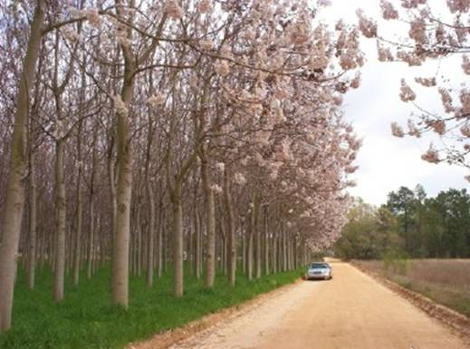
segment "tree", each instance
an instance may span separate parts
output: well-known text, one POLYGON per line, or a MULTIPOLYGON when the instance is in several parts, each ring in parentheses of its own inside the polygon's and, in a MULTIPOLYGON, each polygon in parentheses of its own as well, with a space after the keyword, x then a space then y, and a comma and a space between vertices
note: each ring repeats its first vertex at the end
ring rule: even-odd
POLYGON ((389 193, 387 203, 387 205, 393 214, 399 218, 401 226, 401 231, 405 244, 404 248, 409 253, 412 249, 412 243, 415 236, 415 205, 416 201, 414 192, 406 187, 400 187, 398 191, 389 193))
POLYGON ((28 119, 29 98, 33 84, 35 70, 40 48, 41 35, 45 14, 45 1, 39 0, 35 4, 34 16, 30 26, 30 34, 26 54, 24 58, 22 72, 19 78, 19 86, 16 98, 16 109, 14 119, 14 129, 11 144, 10 164, 5 211, 3 218, 2 240, 0 246, 0 332, 7 331, 11 326, 11 316, 13 301, 13 293, 16 274, 16 266, 19 240, 25 196, 25 187, 24 183, 26 163, 26 131, 28 119))

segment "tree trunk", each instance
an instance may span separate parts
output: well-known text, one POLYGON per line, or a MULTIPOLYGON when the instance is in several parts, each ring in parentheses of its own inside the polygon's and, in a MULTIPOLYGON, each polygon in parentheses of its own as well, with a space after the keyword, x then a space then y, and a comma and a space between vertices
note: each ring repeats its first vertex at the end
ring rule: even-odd
POLYGON ((29 98, 39 51, 40 47, 42 26, 44 21, 44 10, 45 4, 43 0, 38 0, 31 26, 31 32, 25 57, 18 91, 16 97, 16 110, 14 118, 14 126, 11 144, 9 175, 7 184, 6 199, 3 222, 2 239, 0 246, 0 332, 5 332, 11 328, 11 316, 13 301, 13 295, 16 272, 16 263, 25 197, 25 185, 24 181, 26 161, 25 146, 27 121, 29 105, 29 98))
POLYGON ((180 188, 175 188, 174 196, 172 201, 173 207, 173 229, 174 233, 173 240, 173 249, 174 271, 174 296, 178 298, 182 297, 183 293, 184 285, 183 256, 183 246, 182 207, 180 193, 180 188))
POLYGON ((247 279, 252 281, 253 273, 253 236, 254 222, 254 218, 253 209, 250 215, 247 230, 247 236, 246 257, 247 279))
POLYGON ((151 289, 153 285, 154 273, 154 247, 155 225, 155 204, 154 195, 151 184, 150 180, 148 178, 147 183, 147 190, 149 202, 149 219, 147 239, 147 246, 148 250, 147 255, 147 287, 151 289))
POLYGON ((215 211, 214 193, 211 187, 207 165, 207 159, 203 156, 201 159, 201 172, 203 185, 203 189, 205 197, 206 221, 207 236, 206 237, 206 262, 205 285, 208 288, 213 288, 214 284, 215 276, 216 248, 215 211))
MULTIPOLYGON (((66 221, 66 197, 64 175, 64 150, 65 142, 64 138, 60 138, 56 142, 56 203, 56 261, 54 277, 54 300, 57 304, 62 301, 64 297, 64 285, 65 263, 66 221)), ((61 121, 59 118, 58 123, 60 128, 61 121)))
MULTIPOLYGON (((157 267, 158 275, 159 279, 162 275, 163 269, 163 221, 163 215, 160 213, 159 217, 158 228, 158 240, 157 244, 158 248, 158 263, 157 267)), ((163 208, 161 204, 160 203, 159 209, 160 207, 160 212, 163 210, 163 208)))
MULTIPOLYGON (((129 46, 121 45, 124 59, 124 79, 120 97, 123 105, 117 105, 116 113, 117 119, 117 153, 118 179, 116 191, 117 193, 117 208, 112 265, 112 303, 128 309, 129 248, 130 230, 131 197, 132 193, 132 174, 133 170, 132 163, 131 132, 129 122, 129 112, 128 108, 133 97, 133 93, 135 74, 135 61, 129 46)), ((131 32, 129 28, 127 35, 130 40, 131 32)))
POLYGON ((77 160, 78 164, 77 185, 77 223, 75 252, 74 257, 73 280, 73 284, 77 287, 79 281, 81 258, 82 235, 83 211, 82 213, 83 208, 81 186, 82 167, 81 150, 81 131, 82 125, 80 121, 77 138, 77 160))
POLYGON ((201 244, 201 229, 200 218, 199 213, 197 208, 195 208, 194 213, 195 238, 195 275, 198 280, 201 276, 201 268, 202 260, 201 255, 202 257, 201 244))
POLYGON ((230 176, 227 168, 225 168, 224 177, 224 196, 227 213, 227 227, 228 249, 228 280, 230 285, 234 286, 236 281, 237 254, 237 249, 235 237, 235 224, 233 208, 231 193, 230 182, 230 176))
POLYGON ((254 201, 254 224, 253 231, 255 234, 255 240, 256 238, 255 244, 256 248, 255 253, 256 258, 255 262, 256 270, 256 277, 257 279, 261 278, 262 264, 262 258, 261 254, 262 250, 261 241, 261 234, 259 224, 259 218, 260 204, 256 197, 254 201))
POLYGON ((30 158, 30 172, 29 176, 30 194, 29 236, 28 264, 27 267, 27 286, 30 290, 34 289, 35 283, 36 258, 37 242, 37 187, 36 183, 35 162, 34 155, 31 151, 30 158))
POLYGON ((268 215, 269 215, 268 207, 266 206, 265 205, 264 214, 264 258, 265 270, 265 274, 268 275, 270 274, 269 251, 270 244, 269 233, 269 219, 268 215))

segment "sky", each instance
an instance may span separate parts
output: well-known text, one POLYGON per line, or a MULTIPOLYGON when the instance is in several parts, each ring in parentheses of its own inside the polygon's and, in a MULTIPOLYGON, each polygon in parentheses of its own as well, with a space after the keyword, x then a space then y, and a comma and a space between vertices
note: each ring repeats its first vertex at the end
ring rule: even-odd
MULTIPOLYGON (((363 140, 363 145, 359 152, 357 160, 358 170, 353 176, 358 185, 349 190, 351 195, 361 197, 364 201, 378 206, 386 202, 388 193, 402 186, 406 186, 412 189, 418 184, 422 185, 429 196, 434 196, 441 191, 451 188, 469 188, 469 184, 463 177, 469 174, 469 170, 461 167, 444 164, 431 164, 421 160, 421 156, 428 148, 431 141, 438 147, 442 145, 436 134, 426 135, 420 138, 396 138, 391 135, 390 123, 396 121, 406 129, 406 123, 412 113, 418 112, 415 106, 401 101, 399 97, 400 81, 404 77, 418 95, 417 104, 429 111, 438 112, 442 110, 440 99, 436 89, 413 86, 414 77, 430 77, 437 74, 457 77, 462 76, 459 58, 454 57, 443 62, 438 67, 438 62, 430 62, 419 68, 410 68, 404 63, 382 63, 377 60, 375 40, 363 39, 361 44, 368 60, 362 70, 362 82, 360 88, 345 95, 344 111, 346 119, 352 123, 357 133, 363 140)), ((325 15, 328 20, 341 17, 347 20, 356 22, 355 9, 362 7, 368 15, 379 18, 379 0, 332 0, 332 6, 327 9, 325 15)), ((387 27, 387 33, 379 33, 393 36, 402 29, 387 27)), ((446 3, 440 0, 441 6, 446 3)))

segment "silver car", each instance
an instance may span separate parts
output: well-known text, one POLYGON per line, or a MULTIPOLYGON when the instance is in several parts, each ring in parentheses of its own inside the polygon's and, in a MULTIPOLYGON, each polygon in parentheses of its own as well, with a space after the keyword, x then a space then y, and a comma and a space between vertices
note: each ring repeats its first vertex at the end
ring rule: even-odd
POLYGON ((323 262, 314 262, 308 266, 306 277, 306 279, 310 280, 311 279, 318 279, 329 280, 333 278, 332 269, 332 268, 329 263, 323 262))

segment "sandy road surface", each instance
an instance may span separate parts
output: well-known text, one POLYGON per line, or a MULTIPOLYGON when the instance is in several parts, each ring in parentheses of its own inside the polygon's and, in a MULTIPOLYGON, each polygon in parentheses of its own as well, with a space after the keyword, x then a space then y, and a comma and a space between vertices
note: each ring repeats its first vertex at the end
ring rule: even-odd
POLYGON ((324 282, 304 281, 266 301, 240 316, 223 322, 172 347, 172 349, 249 349, 419 349, 467 349, 460 339, 451 334, 447 329, 403 299, 346 263, 334 263, 334 280, 324 282))

